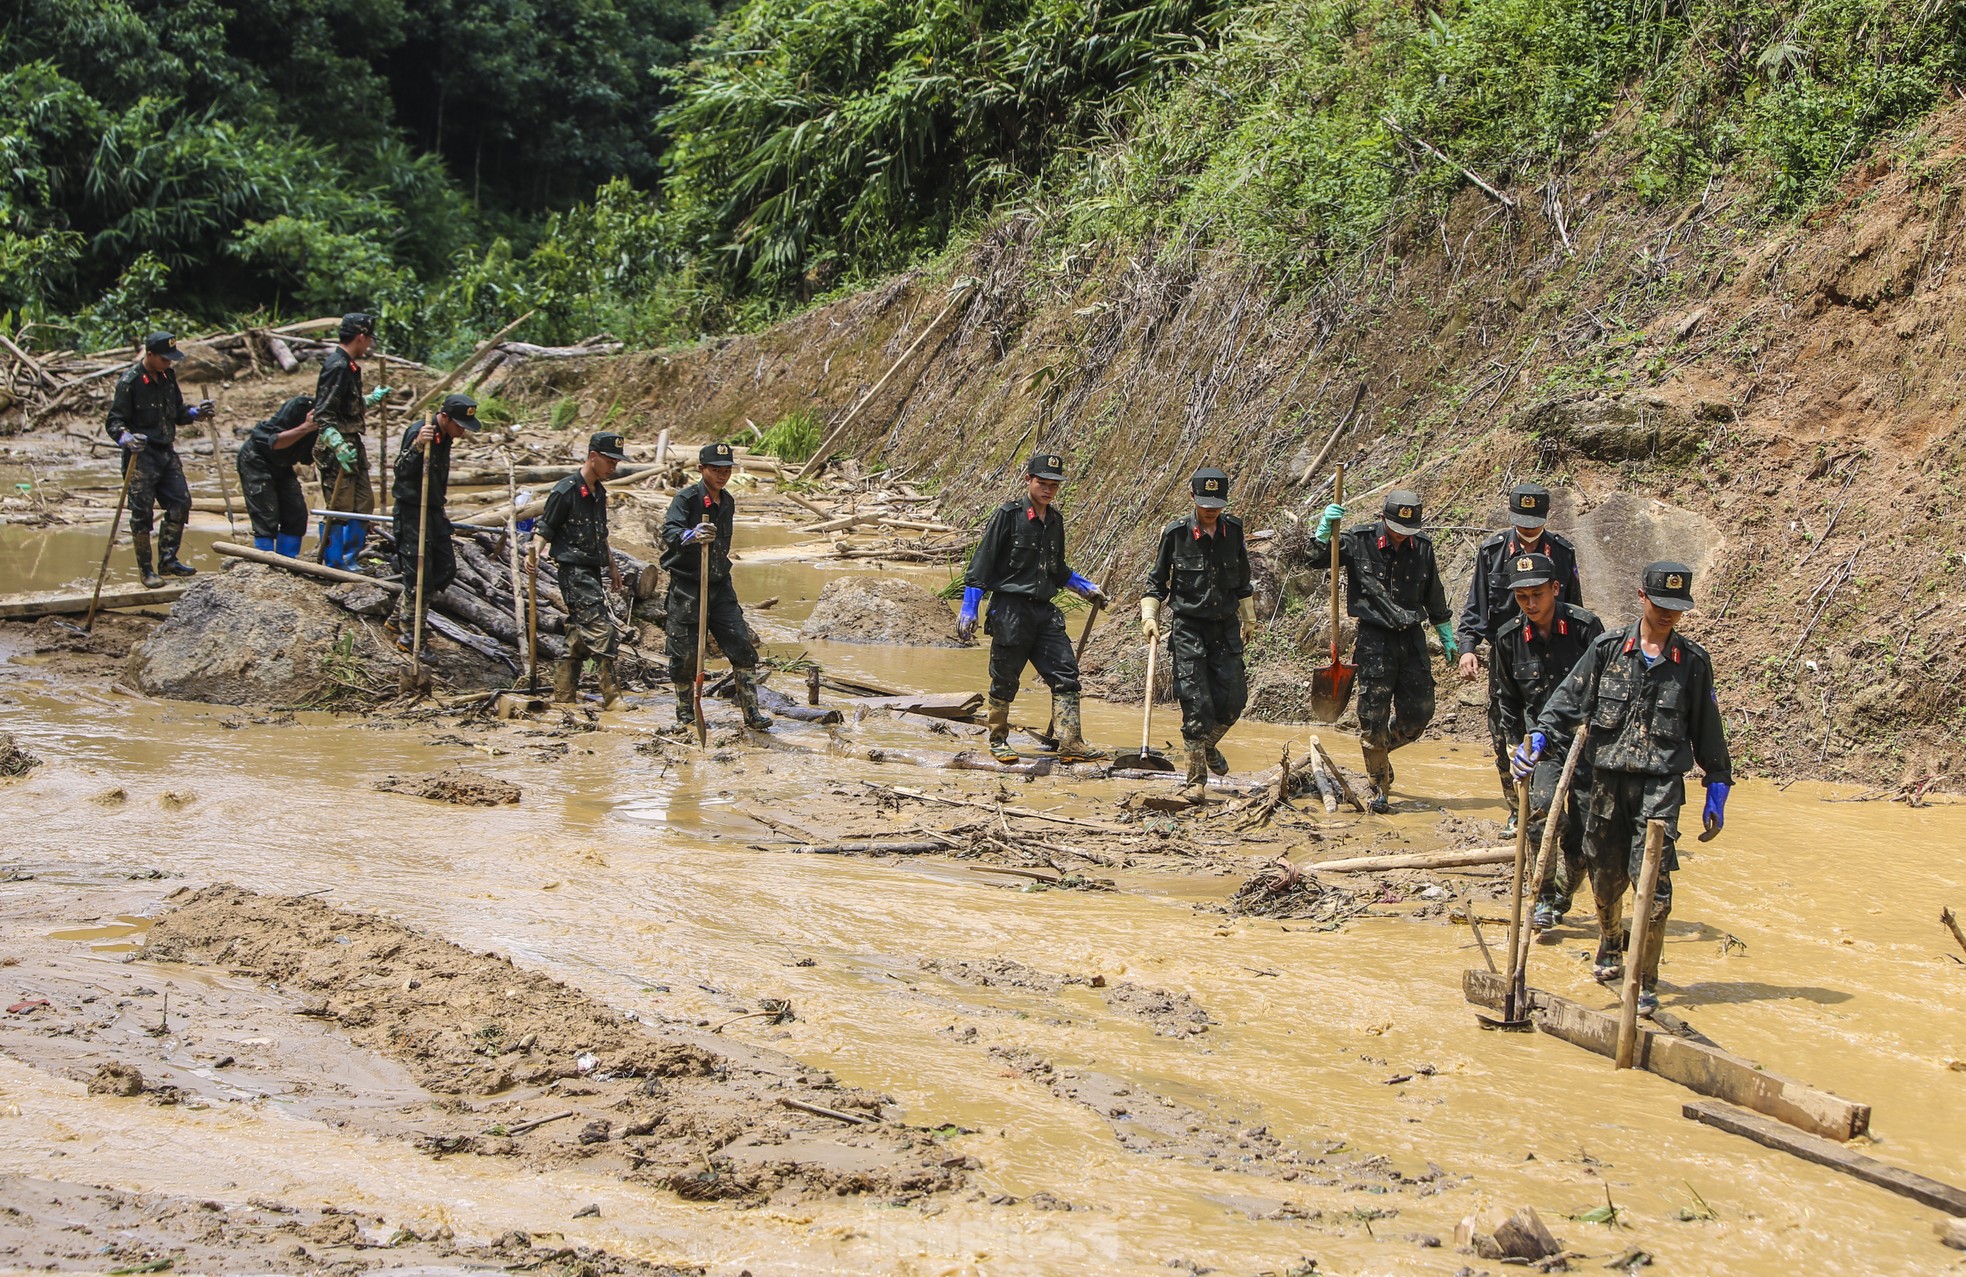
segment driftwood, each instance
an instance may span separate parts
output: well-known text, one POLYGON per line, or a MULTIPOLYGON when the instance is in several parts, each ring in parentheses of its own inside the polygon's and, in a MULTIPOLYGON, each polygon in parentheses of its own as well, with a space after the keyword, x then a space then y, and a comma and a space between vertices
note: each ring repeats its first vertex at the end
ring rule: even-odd
POLYGON ((1308 738, 1311 748, 1321 764, 1323 772, 1335 787, 1340 798, 1357 812, 1364 813, 1366 806, 1315 735, 1308 738))
POLYGON ((358 583, 372 585, 393 593, 402 593, 401 582, 388 581, 311 562, 217 540, 211 548, 222 556, 238 558, 325 580, 341 583, 358 583))
POLYGON ((1314 873, 1378 872, 1402 869, 1427 869, 1508 863, 1514 859, 1514 847, 1510 845, 1505 847, 1478 848, 1460 851, 1343 858, 1324 862, 1303 862, 1297 866, 1302 871, 1314 873))
MULTIPOLYGON (((0 620, 30 620, 42 617, 85 614, 89 610, 92 591, 42 595, 28 598, 0 598, 0 620)), ((157 590, 150 589, 103 591, 97 611, 168 604, 182 598, 188 586, 168 586, 157 590)))
POLYGON ((1892 1165, 1846 1147, 1840 1142, 1799 1131, 1784 1123, 1727 1103, 1712 1100, 1685 1103, 1681 1110, 1685 1117, 1844 1173, 1953 1216, 1966 1215, 1966 1190, 1892 1165))
POLYGON ((1110 823, 1063 816, 1033 809, 944 797, 910 789, 904 789, 871 782, 861 782, 870 789, 887 795, 954 806, 973 808, 991 813, 1066 825, 1110 834, 1131 834, 1137 832, 1129 827, 1110 823))

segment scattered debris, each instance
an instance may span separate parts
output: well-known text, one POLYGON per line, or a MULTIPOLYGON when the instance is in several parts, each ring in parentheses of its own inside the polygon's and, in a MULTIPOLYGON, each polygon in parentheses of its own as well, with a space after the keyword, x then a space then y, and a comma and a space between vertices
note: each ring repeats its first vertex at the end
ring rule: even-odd
POLYGON ((520 803, 522 790, 515 784, 460 767, 451 767, 418 776, 388 776, 374 784, 375 789, 466 806, 497 806, 520 803))

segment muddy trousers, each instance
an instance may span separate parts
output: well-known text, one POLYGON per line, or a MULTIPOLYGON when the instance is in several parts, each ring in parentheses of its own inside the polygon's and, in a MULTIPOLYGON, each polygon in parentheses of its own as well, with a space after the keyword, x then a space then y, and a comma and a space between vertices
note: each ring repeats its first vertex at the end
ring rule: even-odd
MULTIPOLYGON (((191 506, 191 497, 178 454, 170 448, 143 447, 134 454, 134 467, 129 480, 128 508, 130 531, 141 547, 152 529, 154 508, 162 506, 162 520, 157 537, 158 562, 167 565, 176 562, 184 528, 191 506)), ((139 559, 147 559, 147 555, 139 553, 139 559)))
MULTIPOLYGON (((1581 760, 1561 814, 1556 853, 1538 889, 1537 902, 1551 907, 1557 914, 1567 913, 1573 905, 1575 892, 1588 876, 1584 854, 1586 815, 1592 784, 1591 766, 1581 760)), ((1529 850, 1532 866, 1539 850, 1568 749, 1554 749, 1537 764, 1530 785, 1531 822, 1529 850)), ((1513 784, 1511 780, 1511 800, 1513 804, 1513 784)))
POLYGON ((1212 742, 1239 720, 1249 697, 1240 622, 1234 615, 1218 620, 1192 618, 1176 614, 1168 631, 1174 688, 1182 706, 1182 735, 1187 742, 1212 742))
POLYGON ((1008 705, 1018 693, 1022 672, 1027 664, 1034 667, 1055 697, 1076 696, 1080 690, 1079 667, 1060 609, 1051 602, 1020 595, 995 594, 991 597, 984 630, 992 639, 989 656, 990 698, 1008 705))
POLYGON ((255 539, 274 539, 282 536, 298 538, 305 536, 308 508, 301 485, 290 466, 272 467, 250 449, 240 449, 236 470, 255 539))
POLYGON ((1642 988, 1655 988, 1666 923, 1672 904, 1671 871, 1677 869, 1678 814, 1685 800, 1684 777, 1596 769, 1588 802, 1584 847, 1600 928, 1599 961, 1625 953, 1630 931, 1622 918, 1624 897, 1641 875, 1648 820, 1664 820, 1666 833, 1657 890, 1649 906, 1650 927, 1647 953, 1632 956, 1638 963, 1642 988))
POLYGON ((403 591, 398 597, 398 615, 406 634, 415 621, 415 604, 419 567, 418 558, 419 536, 424 537, 423 552, 427 577, 424 583, 424 616, 432 610, 434 597, 456 580, 457 563, 449 518, 440 510, 433 515, 426 533, 420 533, 414 506, 399 504, 394 509, 395 560, 402 579, 403 591))
POLYGON ((1355 646, 1357 715, 1366 770, 1382 793, 1388 789, 1393 777, 1389 753, 1420 738, 1435 713, 1435 681, 1424 629, 1419 625, 1396 631, 1361 622, 1355 646))
POLYGON ((1490 656, 1487 719, 1502 796, 1514 809, 1514 786, 1510 757, 1520 741, 1504 741, 1501 728, 1501 707, 1499 703, 1494 658, 1490 656))
POLYGON ((607 594, 611 584, 604 568, 563 563, 558 565, 558 584, 568 610, 566 659, 576 663, 588 656, 613 658, 617 651, 618 633, 607 605, 607 594))
MULTIPOLYGON (((699 600, 699 581, 695 578, 684 580, 672 575, 667 600, 667 619, 665 625, 665 648, 672 684, 681 700, 688 701, 688 690, 695 680, 699 600)), ((730 581, 712 581, 708 594, 708 623, 710 636, 735 670, 749 670, 756 667, 759 658, 748 626, 730 581)))

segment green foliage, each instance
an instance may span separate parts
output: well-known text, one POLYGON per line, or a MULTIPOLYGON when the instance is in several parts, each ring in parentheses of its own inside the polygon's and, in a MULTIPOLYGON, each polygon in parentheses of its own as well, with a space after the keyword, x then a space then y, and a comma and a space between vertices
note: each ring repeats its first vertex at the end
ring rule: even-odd
POLYGON ((798 409, 782 417, 764 432, 755 447, 757 452, 795 463, 803 463, 811 458, 823 439, 823 424, 817 415, 809 410, 798 409))
POLYGON ((1214 22, 1215 0, 1141 0, 1108 8, 1069 0, 748 0, 679 77, 680 101, 663 119, 672 134, 664 191, 674 210, 677 240, 702 266, 744 289, 807 296, 847 275, 891 268, 939 247, 959 217, 1017 188, 1062 146, 1089 135, 1116 92, 1184 59, 1214 22))

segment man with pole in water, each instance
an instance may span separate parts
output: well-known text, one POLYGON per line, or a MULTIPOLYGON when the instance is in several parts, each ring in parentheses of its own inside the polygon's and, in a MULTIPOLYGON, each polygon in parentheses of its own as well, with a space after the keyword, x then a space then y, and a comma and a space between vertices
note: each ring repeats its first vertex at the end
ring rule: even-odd
POLYGON ((187 407, 172 366, 183 358, 172 333, 160 332, 146 336, 142 358, 117 381, 106 421, 106 433, 123 451, 124 478, 128 496, 129 522, 138 569, 146 587, 156 589, 164 585, 163 576, 193 576, 197 570, 179 560, 178 554, 192 499, 174 443, 178 427, 209 416, 214 408, 209 400, 187 407), (151 535, 153 508, 161 503, 164 511, 156 545, 158 556, 153 564, 151 535))
POLYGON ((618 433, 603 431, 593 435, 581 470, 560 480, 550 492, 534 533, 545 540, 558 570, 559 586, 568 611, 566 656, 554 667, 552 700, 572 703, 577 697, 580 670, 587 655, 594 658, 603 708, 611 707, 620 694, 614 667, 619 637, 604 594, 609 585, 617 593, 624 592, 624 583, 609 544, 605 481, 612 478, 625 456, 624 440, 618 433))
POLYGON ((757 651, 731 581, 730 553, 737 501, 726 489, 734 472, 735 454, 729 443, 706 444, 699 452, 699 480, 679 491, 667 510, 662 531, 664 550, 660 564, 669 574, 665 644, 677 701, 678 726, 695 727, 696 717, 690 690, 696 679, 698 626, 705 625, 733 667, 733 693, 748 729, 767 731, 774 721, 758 707, 757 651), (699 605, 707 569, 707 608, 699 605))
POLYGON ((1515 777, 1527 776, 1548 751, 1551 741, 1588 722, 1594 777, 1585 830, 1585 850, 1601 931, 1593 975, 1602 982, 1621 978, 1626 961, 1638 962, 1638 1011, 1648 1017, 1658 1008, 1656 981, 1666 920, 1673 904, 1669 873, 1677 867, 1678 814, 1685 801, 1684 775, 1697 763, 1704 771, 1703 839, 1721 831, 1731 784, 1731 759, 1716 696, 1711 660, 1704 648, 1675 630, 1682 614, 1693 607, 1690 567, 1663 560, 1645 567, 1639 594, 1641 614, 1637 622, 1598 637, 1552 695, 1511 761, 1515 777), (1621 919, 1624 892, 1640 878, 1649 820, 1663 823, 1665 838, 1653 900, 1633 902, 1650 912, 1644 954, 1626 954, 1628 931, 1621 919))

